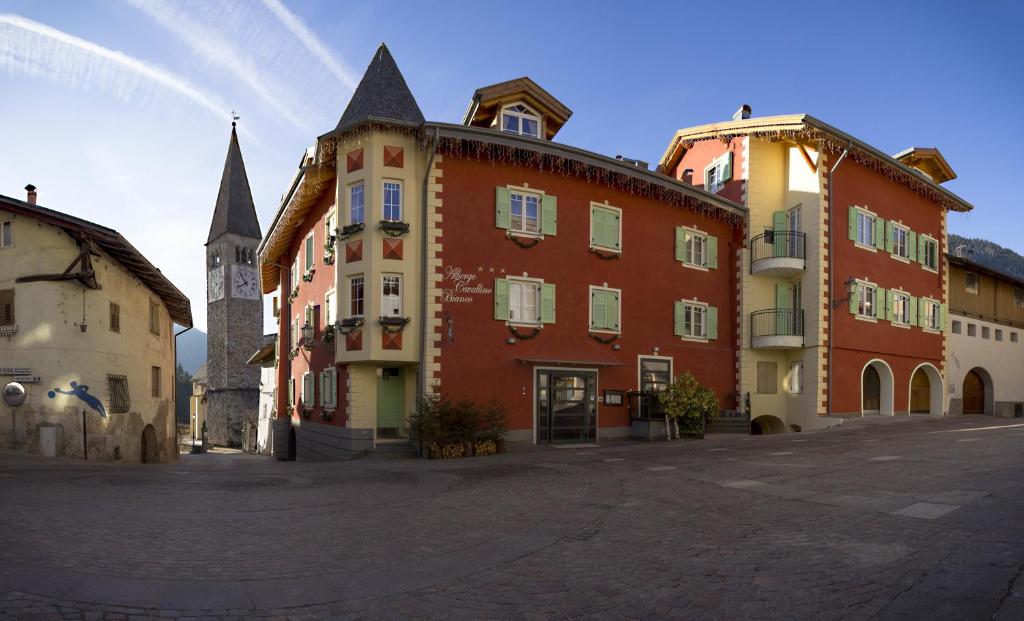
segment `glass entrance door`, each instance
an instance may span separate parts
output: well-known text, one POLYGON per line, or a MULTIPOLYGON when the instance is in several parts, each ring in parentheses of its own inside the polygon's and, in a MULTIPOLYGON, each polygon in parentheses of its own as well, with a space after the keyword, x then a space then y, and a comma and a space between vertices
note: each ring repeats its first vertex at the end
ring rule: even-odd
POLYGON ((594 442, 596 438, 597 408, 596 399, 596 372, 590 371, 556 370, 537 370, 537 443, 548 443, 594 442))

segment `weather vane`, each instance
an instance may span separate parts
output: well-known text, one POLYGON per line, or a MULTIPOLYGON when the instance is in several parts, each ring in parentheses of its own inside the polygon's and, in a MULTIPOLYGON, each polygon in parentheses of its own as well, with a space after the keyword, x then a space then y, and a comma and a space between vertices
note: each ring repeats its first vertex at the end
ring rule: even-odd
POLYGON ((232 127, 236 127, 236 123, 241 117, 234 111, 236 110, 232 110, 231 113, 233 121, 232 122, 232 127))

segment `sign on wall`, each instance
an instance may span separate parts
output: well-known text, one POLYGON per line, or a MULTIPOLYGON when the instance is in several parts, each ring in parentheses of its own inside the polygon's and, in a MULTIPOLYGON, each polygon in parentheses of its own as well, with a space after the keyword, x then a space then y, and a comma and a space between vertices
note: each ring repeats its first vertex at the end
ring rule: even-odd
MULTIPOLYGON (((472 303, 477 295, 492 295, 493 289, 482 284, 478 278, 478 274, 465 272, 461 267, 453 266, 446 266, 442 280, 441 301, 447 303, 472 303)), ((493 266, 489 272, 494 273, 493 266)), ((482 273, 482 267, 477 270, 482 273)), ((502 269, 501 274, 506 270, 502 269)))
POLYGON ((4 367, 0 367, 0 376, 27 376, 31 375, 31 368, 4 367))

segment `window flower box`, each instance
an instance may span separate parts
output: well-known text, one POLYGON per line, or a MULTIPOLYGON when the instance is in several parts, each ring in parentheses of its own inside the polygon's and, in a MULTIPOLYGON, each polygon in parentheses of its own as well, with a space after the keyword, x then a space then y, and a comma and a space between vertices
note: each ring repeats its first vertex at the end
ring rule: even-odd
POLYGON ((405 222, 385 220, 381 220, 378 226, 386 235, 395 237, 407 234, 409 232, 410 228, 409 224, 405 222))
POLYGON ((334 415, 334 410, 323 409, 321 412, 321 418, 326 421, 330 421, 334 415))
POLYGON ((335 329, 343 334, 347 334, 359 328, 364 325, 364 319, 361 317, 353 317, 340 320, 335 323, 335 329))
POLYGON ((310 268, 303 274, 302 279, 305 282, 311 282, 313 279, 315 271, 315 268, 310 268))
POLYGON ((360 232, 365 229, 365 224, 361 222, 352 224, 346 225, 337 230, 336 236, 339 241, 343 241, 360 232))

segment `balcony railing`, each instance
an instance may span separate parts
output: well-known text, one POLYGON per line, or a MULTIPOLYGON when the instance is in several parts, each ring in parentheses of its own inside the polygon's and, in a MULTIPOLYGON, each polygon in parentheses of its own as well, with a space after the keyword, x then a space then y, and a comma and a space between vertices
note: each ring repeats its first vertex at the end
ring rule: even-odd
POLYGON ((803 314, 803 309, 769 309, 752 312, 751 317, 751 337, 755 339, 765 337, 798 337, 802 339, 804 333, 803 314))
POLYGON ((755 263, 768 259, 797 259, 806 263, 806 237, 805 233, 793 231, 766 231, 765 233, 755 236, 751 241, 751 271, 755 263))

